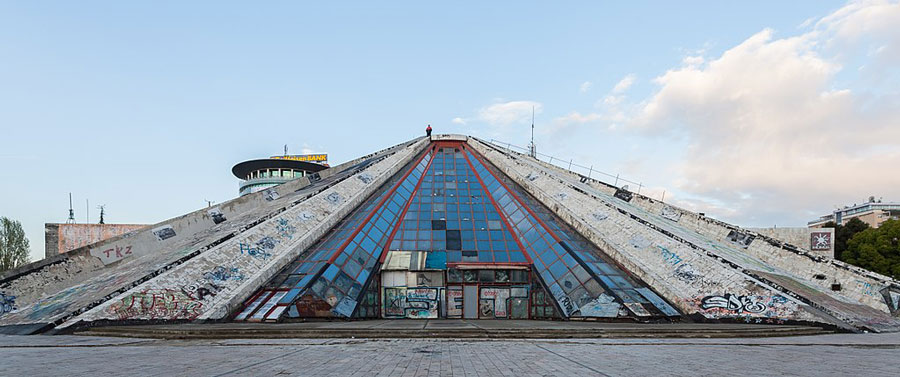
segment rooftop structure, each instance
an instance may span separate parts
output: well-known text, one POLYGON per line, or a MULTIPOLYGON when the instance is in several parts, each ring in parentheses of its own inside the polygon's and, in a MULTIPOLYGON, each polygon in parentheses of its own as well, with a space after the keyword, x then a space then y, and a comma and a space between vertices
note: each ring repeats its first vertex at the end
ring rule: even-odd
POLYGON ((239 184, 239 192, 241 196, 267 189, 278 185, 328 168, 326 153, 313 155, 294 155, 274 156, 264 159, 249 160, 237 164, 231 169, 234 176, 241 180, 239 184))
POLYGON ((0 332, 34 333, 51 330, 62 331, 101 325, 181 321, 285 322, 317 318, 456 318, 663 321, 735 321, 757 323, 811 323, 857 331, 900 331, 900 283, 769 236, 681 209, 465 135, 437 135, 415 139, 268 189, 168 220, 138 231, 49 258, 0 275, 0 294, 13 303, 0 317, 0 332), (128 250, 124 253, 108 253, 104 250, 128 250))
POLYGON ((883 203, 874 199, 874 197, 870 197, 869 201, 865 203, 846 207, 836 210, 831 214, 823 216, 807 223, 810 228, 822 228, 826 223, 831 222, 840 225, 844 225, 853 218, 857 218, 873 228, 877 228, 883 223, 888 220, 894 219, 895 220, 900 219, 900 203, 893 202, 889 203, 883 203))
POLYGON ((66 252, 124 234, 146 227, 148 224, 79 224, 69 223, 65 224, 55 223, 47 223, 45 226, 45 257, 49 257, 66 252))

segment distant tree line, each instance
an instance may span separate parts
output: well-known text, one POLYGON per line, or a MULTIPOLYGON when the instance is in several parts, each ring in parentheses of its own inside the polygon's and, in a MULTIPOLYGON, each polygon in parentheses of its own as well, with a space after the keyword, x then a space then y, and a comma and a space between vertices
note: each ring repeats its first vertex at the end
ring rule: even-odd
POLYGON ((885 222, 878 228, 872 228, 857 218, 853 218, 844 225, 838 225, 833 222, 825 223, 823 227, 835 229, 835 255, 837 259, 896 279, 900 278, 900 220, 889 220, 885 222))
POLYGON ((4 217, 0 217, 0 272, 18 267, 28 263, 29 259, 29 243, 20 222, 4 217))

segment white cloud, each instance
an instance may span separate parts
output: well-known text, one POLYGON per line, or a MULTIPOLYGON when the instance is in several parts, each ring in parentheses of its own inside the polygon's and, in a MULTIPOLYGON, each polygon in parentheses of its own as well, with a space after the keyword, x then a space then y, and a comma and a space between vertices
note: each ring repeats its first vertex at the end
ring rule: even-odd
POLYGON ((581 84, 579 88, 580 92, 584 93, 588 91, 589 91, 593 84, 589 81, 585 81, 585 82, 581 84))
POLYGON ((485 107, 480 110, 478 115, 478 119, 492 126, 507 126, 516 123, 526 123, 530 124, 533 109, 535 114, 540 114, 542 111, 542 104, 534 101, 511 101, 509 102, 496 103, 485 107))
POLYGON ((594 113, 582 114, 578 112, 573 112, 569 114, 555 119, 554 118, 554 123, 561 124, 580 124, 592 122, 597 121, 603 119, 602 115, 594 113))
POLYGON ((772 219, 790 218, 796 221, 816 212, 826 213, 833 204, 858 202, 871 194, 900 201, 900 176, 893 173, 900 164, 900 91, 895 90, 879 93, 865 92, 841 74, 846 56, 829 46, 848 45, 869 52, 868 44, 877 43, 871 48, 900 49, 900 8, 897 3, 877 2, 852 3, 817 22, 815 29, 797 36, 776 38, 773 30, 765 29, 715 58, 686 58, 681 67, 671 69, 655 79, 659 90, 640 103, 638 110, 628 116, 630 129, 648 131, 647 137, 687 138, 689 146, 683 159, 668 166, 684 178, 678 187, 692 197, 701 197, 706 203, 695 206, 714 212, 722 202, 733 209, 719 212, 718 216, 733 216, 747 222, 770 224, 772 219))
POLYGON ((616 84, 612 90, 613 93, 621 93, 627 90, 632 86, 636 79, 635 75, 629 74, 623 78, 616 84))
POLYGON ((455 124, 463 125, 467 124, 467 120, 460 117, 456 117, 452 119, 451 122, 455 124))

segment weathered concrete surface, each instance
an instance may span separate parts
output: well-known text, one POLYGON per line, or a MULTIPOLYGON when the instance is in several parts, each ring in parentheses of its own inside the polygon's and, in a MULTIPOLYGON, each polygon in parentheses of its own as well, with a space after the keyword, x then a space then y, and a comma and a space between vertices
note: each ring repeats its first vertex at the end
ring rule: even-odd
POLYGON ((810 321, 882 331, 900 331, 900 321, 891 317, 885 301, 851 285, 837 293, 829 290, 832 279, 847 284, 858 280, 880 288, 893 282, 834 264, 830 261, 801 250, 764 241, 762 237, 746 238, 747 231, 631 193, 619 194, 628 200, 617 198, 615 188, 514 152, 505 151, 471 138, 469 143, 499 169, 626 268, 651 286, 686 313, 696 313, 710 319, 732 318, 756 322, 776 322, 785 320, 810 321), (826 283, 814 279, 815 274, 824 274, 826 283), (739 233, 734 243, 728 239, 733 231, 739 233))
POLYGON ((172 320, 223 319, 282 268, 315 242, 424 149, 428 141, 422 140, 366 167, 352 178, 341 181, 299 204, 275 215, 249 230, 208 249, 196 257, 103 303, 64 323, 63 328, 82 321, 113 320, 172 320))
POLYGON ((759 235, 765 236, 802 249, 811 251, 814 254, 830 258, 835 258, 835 253, 834 228, 782 227, 775 228, 746 228, 759 235))
POLYGON ((41 337, 0 336, 0 374, 39 376, 80 375, 151 375, 208 376, 279 375, 356 377, 369 376, 820 376, 888 376, 897 374, 895 360, 900 344, 900 334, 838 334, 800 337, 717 339, 578 339, 556 340, 537 339, 521 340, 399 339, 269 339, 201 340, 151 340, 69 336, 41 337))
MULTIPOLYGON (((131 233, 34 263, 4 274, 0 281, 0 293, 15 297, 15 311, 0 314, 0 325, 35 323, 59 323, 162 273, 236 236, 253 228, 278 214, 296 206, 354 175, 367 174, 364 170, 399 152, 408 150, 411 145, 424 145, 424 139, 395 146, 259 193, 243 196, 213 208, 227 220, 216 223, 214 213, 207 208, 151 226, 145 230, 131 233), (175 235, 171 232, 158 230, 171 228, 175 235)), ((217 276, 242 276, 241 271, 221 271, 217 276)))

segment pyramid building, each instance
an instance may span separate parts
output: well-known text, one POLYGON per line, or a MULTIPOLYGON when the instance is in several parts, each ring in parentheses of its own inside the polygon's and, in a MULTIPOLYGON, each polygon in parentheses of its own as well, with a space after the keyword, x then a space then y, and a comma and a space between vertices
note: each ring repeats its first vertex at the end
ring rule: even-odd
POLYGON ((812 323, 855 331, 900 331, 900 282, 750 231, 654 200, 474 138, 460 135, 437 135, 406 142, 261 192, 246 195, 212 208, 193 212, 140 230, 27 265, 0 275, 0 333, 64 332, 96 325, 173 322, 280 322, 322 318, 595 319, 637 321, 736 321, 756 323, 812 323))

